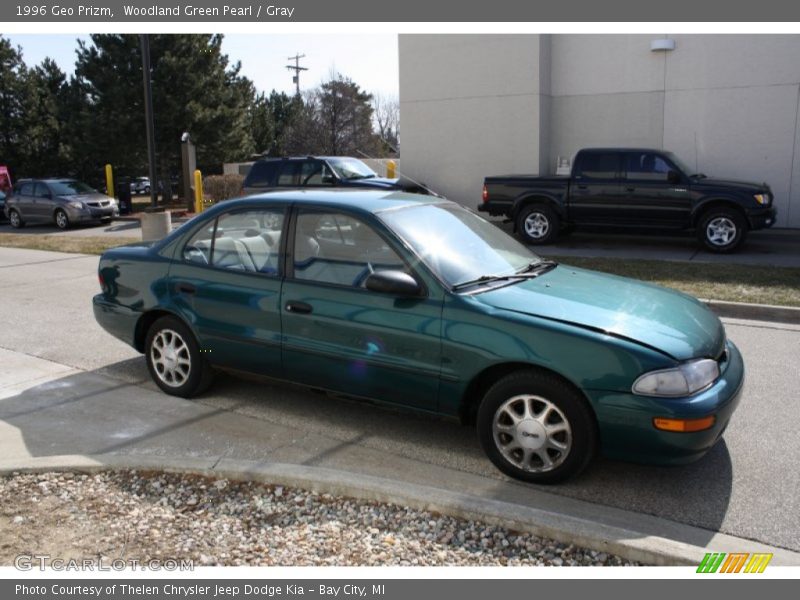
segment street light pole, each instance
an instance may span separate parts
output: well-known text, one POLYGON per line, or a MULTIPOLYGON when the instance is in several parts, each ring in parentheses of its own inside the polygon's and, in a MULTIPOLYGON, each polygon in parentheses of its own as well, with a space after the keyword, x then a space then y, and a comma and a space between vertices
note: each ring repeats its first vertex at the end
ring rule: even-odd
POLYGON ((140 38, 142 61, 144 92, 146 127, 146 132, 148 151, 151 204, 154 209, 157 205, 157 194, 158 188, 156 174, 156 164, 155 141, 151 80, 149 36, 141 33, 140 38))

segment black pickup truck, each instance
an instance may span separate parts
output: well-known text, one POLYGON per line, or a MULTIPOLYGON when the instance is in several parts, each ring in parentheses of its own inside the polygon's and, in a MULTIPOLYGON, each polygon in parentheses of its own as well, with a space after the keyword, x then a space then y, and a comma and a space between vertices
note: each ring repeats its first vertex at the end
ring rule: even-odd
POLYGON ((486 177, 483 189, 483 201, 478 210, 494 216, 504 216, 513 221, 516 233, 528 244, 543 244, 554 241, 559 234, 581 226, 641 229, 668 231, 694 230, 705 247, 714 252, 732 252, 741 245, 749 230, 772 227, 776 216, 772 192, 767 184, 709 178, 688 168, 672 153, 654 149, 592 148, 577 152, 570 176, 549 176, 513 175, 486 177))

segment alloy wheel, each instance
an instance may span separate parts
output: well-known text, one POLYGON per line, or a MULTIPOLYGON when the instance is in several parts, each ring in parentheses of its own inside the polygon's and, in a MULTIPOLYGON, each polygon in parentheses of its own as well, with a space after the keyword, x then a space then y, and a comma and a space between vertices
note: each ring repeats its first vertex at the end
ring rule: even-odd
POLYGON ((532 212, 524 219, 524 228, 527 235, 534 239, 540 239, 545 237, 550 229, 550 221, 545 215, 539 212, 532 212))
POLYGON ((495 413, 492 426, 492 431, 495 445, 504 458, 517 468, 533 473, 541 473, 550 471, 562 464, 569 454, 572 446, 572 429, 564 413, 552 402, 540 396, 532 395, 517 395, 502 403, 495 413))
POLYGON ((191 372, 191 358, 189 348, 185 340, 176 332, 170 329, 162 329, 155 337, 151 345, 150 354, 152 364, 158 378, 168 386, 176 388, 182 386, 187 380, 191 372))
POLYGON ((728 217, 721 216, 716 217, 709 221, 706 227, 706 236, 709 242, 715 246, 723 247, 729 244, 735 239, 737 232, 737 228, 734 222, 728 217))

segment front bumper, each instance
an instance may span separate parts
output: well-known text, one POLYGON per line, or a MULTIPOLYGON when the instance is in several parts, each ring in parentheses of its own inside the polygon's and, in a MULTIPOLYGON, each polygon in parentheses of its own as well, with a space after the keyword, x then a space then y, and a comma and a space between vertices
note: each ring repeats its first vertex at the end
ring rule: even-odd
POLYGON ((119 209, 117 205, 111 205, 106 207, 87 207, 81 209, 69 206, 66 209, 70 222, 91 221, 106 219, 110 219, 119 216, 119 209))
POLYGON ((688 463, 701 458, 721 437, 741 398, 745 375, 744 363, 740 353, 734 344, 727 341, 727 359, 721 363, 721 376, 711 387, 695 395, 684 398, 657 398, 641 396, 632 393, 588 392, 597 412, 603 453, 611 458, 663 465, 688 463), (653 418, 660 417, 690 419, 714 415, 716 419, 711 429, 690 433, 682 433, 657 430, 653 424, 653 418))
POLYGON ((751 230, 763 229, 771 227, 775 224, 777 213, 777 209, 773 206, 749 210, 747 216, 749 224, 751 230))

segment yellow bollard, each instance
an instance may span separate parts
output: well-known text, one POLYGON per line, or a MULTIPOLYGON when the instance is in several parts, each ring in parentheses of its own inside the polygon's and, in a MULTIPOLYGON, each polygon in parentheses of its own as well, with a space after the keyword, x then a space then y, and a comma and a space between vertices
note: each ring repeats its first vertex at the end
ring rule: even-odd
POLYGON ((195 203, 195 213, 199 213, 203 211, 204 207, 203 196, 203 189, 202 174, 199 169, 194 171, 195 203))
POLYGON ((111 197, 116 197, 113 181, 113 169, 111 164, 105 164, 105 171, 107 195, 111 197))
POLYGON ((396 177, 396 162, 393 160, 389 160, 386 164, 386 177, 391 179, 396 177))

